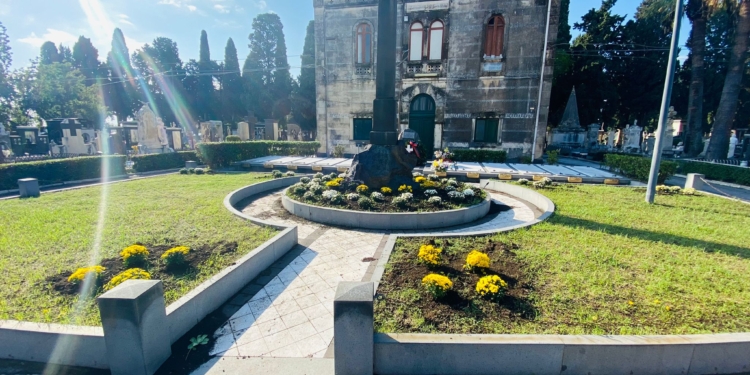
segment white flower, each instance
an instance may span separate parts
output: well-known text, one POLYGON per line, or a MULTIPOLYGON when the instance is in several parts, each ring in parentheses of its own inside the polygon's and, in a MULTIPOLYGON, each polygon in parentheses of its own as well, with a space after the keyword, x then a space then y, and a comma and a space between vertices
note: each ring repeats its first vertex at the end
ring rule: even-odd
POLYGON ((433 196, 428 199, 428 203, 435 205, 438 205, 442 203, 442 199, 438 196, 433 196))
POLYGON ((385 198, 383 194, 379 192, 374 192, 371 194, 371 198, 376 201, 383 201, 385 198))
POLYGON ((426 196, 433 196, 438 194, 437 190, 433 189, 429 189, 424 192, 426 196))
POLYGON ((407 193, 402 193, 400 196, 400 198, 405 199, 403 200, 409 201, 413 199, 413 194, 411 193, 405 192, 407 193))
POLYGON ((337 191, 333 190, 328 190, 324 192, 323 193, 323 198, 330 200, 334 200, 339 194, 337 191))
POLYGON ((467 197, 473 197, 475 194, 473 190, 469 188, 466 188, 462 193, 467 197))
POLYGON ((357 201, 360 197, 360 195, 356 193, 350 193, 346 196, 348 200, 353 201, 357 201))

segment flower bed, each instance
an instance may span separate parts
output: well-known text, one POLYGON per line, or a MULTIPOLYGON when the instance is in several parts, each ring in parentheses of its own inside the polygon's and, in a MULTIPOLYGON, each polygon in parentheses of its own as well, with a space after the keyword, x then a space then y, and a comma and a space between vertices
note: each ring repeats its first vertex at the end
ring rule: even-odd
POLYGON ((318 173, 313 178, 305 177, 297 184, 291 186, 287 191, 287 196, 298 201, 317 206, 363 211, 384 212, 433 212, 458 209, 479 204, 487 198, 487 193, 481 189, 467 185, 454 179, 441 179, 435 175, 423 176, 415 172, 413 185, 403 185, 395 189, 387 187, 370 187, 355 181, 347 181, 342 177, 335 174, 325 175, 318 173))

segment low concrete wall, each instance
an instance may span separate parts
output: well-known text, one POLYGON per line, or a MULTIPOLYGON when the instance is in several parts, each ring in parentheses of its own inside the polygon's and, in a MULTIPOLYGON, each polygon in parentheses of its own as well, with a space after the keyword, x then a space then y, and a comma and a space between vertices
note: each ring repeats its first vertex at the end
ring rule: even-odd
POLYGON ((235 263, 204 282, 184 296, 167 307, 167 321, 170 327, 171 342, 173 343, 209 314, 218 308, 267 268, 297 245, 297 226, 286 229, 235 263))
POLYGON ((375 334, 374 369, 376 374, 519 374, 523 373, 546 374, 720 374, 747 373, 750 368, 750 333, 728 334, 671 336, 575 336, 553 335, 451 335, 429 334, 375 334))
POLYGON ((102 369, 107 369, 108 367, 103 329, 99 327, 93 327, 35 323, 16 321, 0 321, 0 358, 20 360, 102 369))
POLYGON ((315 222, 344 227, 352 227, 362 229, 391 230, 422 230, 455 226, 473 222, 487 215, 490 209, 491 201, 489 197, 479 204, 469 207, 459 209, 435 212, 395 213, 379 213, 338 209, 311 205, 294 200, 283 194, 282 199, 282 204, 285 209, 296 216, 315 222))
POLYGON ((269 191, 287 187, 299 182, 301 178, 306 177, 303 175, 290 177, 271 180, 252 185, 247 186, 234 191, 228 195, 224 200, 224 204, 225 208, 235 215, 242 218, 259 225, 271 227, 278 229, 287 229, 287 226, 280 225, 259 219, 245 214, 236 208, 235 205, 244 200, 252 196, 269 191))

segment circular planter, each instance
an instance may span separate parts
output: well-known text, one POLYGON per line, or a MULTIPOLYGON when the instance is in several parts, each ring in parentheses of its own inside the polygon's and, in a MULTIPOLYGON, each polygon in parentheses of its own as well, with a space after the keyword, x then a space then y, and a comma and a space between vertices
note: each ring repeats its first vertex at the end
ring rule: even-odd
POLYGON ((473 206, 459 209, 433 212, 381 213, 340 209, 316 206, 300 202, 288 197, 285 191, 282 197, 282 205, 288 212, 308 220, 319 223, 344 227, 385 230, 407 230, 440 228, 466 224, 477 220, 487 215, 490 209, 491 201, 489 196, 482 202, 473 206))

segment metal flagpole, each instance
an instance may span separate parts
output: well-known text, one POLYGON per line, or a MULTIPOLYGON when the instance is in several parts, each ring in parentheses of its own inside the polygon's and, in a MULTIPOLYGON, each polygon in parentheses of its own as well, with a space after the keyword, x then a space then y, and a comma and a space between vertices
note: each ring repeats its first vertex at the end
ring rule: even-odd
POLYGON ((658 125, 652 158, 652 162, 649 177, 648 185, 645 199, 647 203, 653 204, 656 191, 657 178, 661 161, 662 145, 668 114, 668 109, 671 98, 676 61, 680 27, 681 23, 683 7, 682 0, 676 0, 675 18, 668 65, 658 125))

